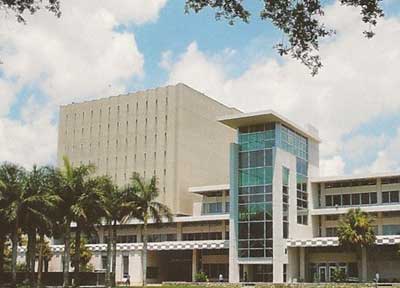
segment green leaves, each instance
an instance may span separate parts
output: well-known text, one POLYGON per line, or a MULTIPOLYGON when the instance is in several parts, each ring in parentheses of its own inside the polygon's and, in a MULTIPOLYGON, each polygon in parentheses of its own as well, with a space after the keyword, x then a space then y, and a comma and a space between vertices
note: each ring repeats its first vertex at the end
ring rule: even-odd
MULTIPOLYGON (((319 44, 322 39, 333 35, 335 31, 327 28, 322 21, 324 11, 320 0, 263 0, 263 6, 259 15, 262 20, 269 21, 284 34, 285 38, 282 42, 276 44, 274 47, 282 57, 288 55, 304 64, 311 72, 314 77, 322 66, 322 64, 319 54, 319 44)), ((230 25, 234 24, 235 20, 239 19, 246 23, 250 20, 250 13, 245 7, 242 0, 186 0, 185 9, 186 12, 193 10, 196 14, 206 7, 216 10, 216 19, 218 20, 222 18, 226 19, 230 25)), ((371 28, 376 25, 378 18, 385 16, 380 5, 383 0, 339 0, 343 6, 351 6, 361 9, 362 21, 369 25, 369 29, 363 32, 366 38, 370 38, 375 35, 371 28)))
POLYGON ((13 11, 16 15, 17 21, 25 24, 27 22, 23 16, 24 13, 28 12, 31 14, 35 13, 42 8, 43 8, 56 15, 54 16, 60 17, 61 15, 60 4, 60 0, 46 0, 48 1, 40 0, 0 0, 0 8, 13 11))
POLYGON ((346 215, 341 219, 338 229, 338 234, 340 245, 344 246, 351 249, 359 249, 359 248, 372 246, 375 242, 376 238, 372 225, 374 220, 368 213, 362 211, 358 208, 356 209, 350 209, 346 215))

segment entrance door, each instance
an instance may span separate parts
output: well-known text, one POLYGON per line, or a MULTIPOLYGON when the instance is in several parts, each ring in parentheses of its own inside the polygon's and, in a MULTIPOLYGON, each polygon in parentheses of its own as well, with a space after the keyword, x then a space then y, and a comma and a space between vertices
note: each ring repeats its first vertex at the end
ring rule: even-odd
POLYGON ((327 270, 325 266, 320 266, 319 269, 319 278, 320 282, 326 282, 326 274, 327 270))

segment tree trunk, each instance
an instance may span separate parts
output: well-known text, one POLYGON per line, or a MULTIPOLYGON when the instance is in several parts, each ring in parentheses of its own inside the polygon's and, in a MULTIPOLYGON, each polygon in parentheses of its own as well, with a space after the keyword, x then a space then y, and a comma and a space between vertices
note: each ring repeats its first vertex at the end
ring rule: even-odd
POLYGON ((26 270, 27 268, 26 279, 27 283, 30 283, 31 288, 32 287, 31 278, 31 263, 32 255, 31 257, 32 251, 32 234, 31 229, 28 229, 27 236, 27 244, 25 256, 26 270))
POLYGON ((29 278, 29 282, 32 288, 34 285, 35 272, 36 246, 36 229, 32 229, 30 232, 30 238, 28 235, 28 240, 29 252, 28 257, 30 258, 29 261, 28 271, 30 272, 29 278))
POLYGON ((4 271, 4 258, 5 242, 5 237, 2 233, 0 236, 0 273, 3 273, 4 271))
POLYGON ((111 275, 110 277, 111 269, 111 248, 112 232, 111 221, 110 221, 106 224, 108 224, 107 228, 108 232, 107 247, 107 253, 106 270, 105 281, 106 287, 111 287, 111 275))
POLYGON ((147 240, 148 242, 147 235, 147 217, 145 217, 144 220, 142 236, 143 246, 142 265, 142 278, 143 276, 142 282, 142 286, 146 286, 147 284, 147 240))
POLYGON ((113 222, 112 231, 113 229, 112 238, 113 253, 112 268, 112 274, 113 280, 112 285, 115 286, 116 286, 116 267, 117 249, 117 224, 115 219, 113 222))
POLYGON ((43 258, 44 242, 44 234, 42 233, 40 234, 39 247, 39 251, 38 268, 37 288, 41 287, 42 283, 43 262, 43 258))
POLYGON ((74 267, 74 285, 75 287, 79 287, 80 285, 80 275, 79 277, 80 269, 80 253, 81 231, 79 225, 80 224, 77 224, 77 228, 75 234, 75 248, 74 267))
POLYGON ((18 223, 18 219, 16 219, 15 222, 15 226, 13 231, 12 232, 12 261, 11 265, 12 277, 11 287, 16 287, 17 274, 16 273, 17 258, 18 246, 18 228, 19 230, 18 223))
POLYGON ((70 256, 70 221, 67 221, 65 229, 64 242, 64 253, 63 272, 63 287, 69 287, 69 276, 70 256))

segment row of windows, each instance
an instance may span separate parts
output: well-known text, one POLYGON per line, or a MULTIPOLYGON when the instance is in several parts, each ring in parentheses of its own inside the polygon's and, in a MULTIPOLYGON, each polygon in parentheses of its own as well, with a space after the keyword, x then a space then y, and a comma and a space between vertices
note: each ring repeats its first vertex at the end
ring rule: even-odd
POLYGON ((376 185, 376 179, 367 179, 365 180, 353 180, 349 181, 333 182, 329 182, 325 183, 325 188, 327 189, 332 188, 351 187, 365 186, 376 185))
MULTIPOLYGON (((377 180, 375 179, 366 179, 364 180, 353 180, 347 181, 333 182, 329 182, 325 183, 325 189, 334 188, 352 187, 378 185, 377 184, 377 180)), ((391 177, 389 178, 383 178, 382 177, 381 182, 383 185, 388 184, 400 184, 400 177, 391 177)))
MULTIPOLYGON (((122 123, 119 121, 117 121, 115 127, 117 135, 118 134, 119 134, 122 123)), ((129 121, 125 121, 125 133, 128 134, 129 132, 129 121)), ((102 125, 100 124, 96 127, 98 127, 97 132, 98 136, 101 136, 102 129, 102 125)), ((113 126, 112 128, 110 123, 108 123, 107 126, 107 133, 110 134, 110 130, 111 130, 115 131, 113 126)), ((85 137, 85 128, 83 127, 81 128, 80 129, 80 133, 81 137, 85 137)), ((93 126, 90 126, 89 131, 89 136, 92 137, 93 133, 93 126)), ((165 130, 167 127, 168 121, 168 117, 166 114, 165 116, 165 130)), ((145 118, 145 131, 147 131, 148 123, 148 118, 145 118)), ((158 124, 158 117, 154 117, 155 123, 155 128, 157 128, 158 124)), ((135 125, 135 132, 139 131, 138 130, 138 120, 136 120, 135 125)), ((77 135, 75 127, 72 131, 72 135, 75 136, 77 135)), ((68 128, 66 128, 65 131, 65 135, 68 136, 68 128)))
POLYGON ((239 213, 238 217, 239 221, 243 222, 250 221, 255 221, 272 220, 272 203, 253 203, 251 204, 240 204, 239 207, 239 213))
POLYGON ((400 202, 399 191, 384 191, 386 192, 382 192, 382 203, 398 203, 400 202))
POLYGON ((377 202, 377 193, 375 192, 372 192, 368 193, 356 193, 348 194, 326 195, 325 198, 325 206, 327 207, 340 206, 344 206, 365 205, 376 204, 377 202))
POLYGON ((282 217, 283 237, 286 240, 289 236, 289 172, 290 172, 288 168, 284 167, 282 169, 282 212, 283 210, 282 217))
POLYGON ((152 235, 148 235, 148 242, 158 242, 173 241, 177 241, 177 235, 175 234, 150 234, 152 235))
POLYGON ((259 186, 241 187, 239 189, 239 194, 241 195, 248 194, 252 195, 257 194, 261 194, 265 193, 268 194, 272 193, 272 185, 261 185, 259 186))
POLYGON ((273 248, 273 241, 271 240, 240 240, 238 243, 239 250, 240 249, 249 249, 258 248, 256 249, 263 248, 273 248))
MULTIPOLYGON (((203 232, 201 233, 182 233, 182 241, 188 241, 209 240, 222 240, 222 232, 203 232)), ((148 242, 160 242, 173 241, 177 241, 177 234, 151 234, 147 236, 148 242)), ((138 241, 137 235, 118 235, 117 238, 117 243, 137 243, 138 241)), ((108 236, 103 236, 103 243, 108 243, 108 236)), ((229 236, 229 231, 228 233, 224 236, 229 236)))
POLYGON ((272 240, 273 236, 273 228, 272 219, 271 221, 253 222, 251 222, 239 223, 239 240, 252 239, 256 240, 257 239, 261 240, 265 239, 269 239, 272 240))
POLYGON ((203 232, 201 233, 183 233, 182 236, 182 240, 185 241, 189 241, 208 240, 221 240, 222 238, 222 233, 220 232, 203 232))
POLYGON ((308 146, 307 139, 299 134, 288 128, 282 125, 280 130, 281 132, 280 137, 281 135, 281 140, 280 147, 285 150, 302 159, 307 160, 308 158, 308 146))
POLYGON ((251 168, 243 169, 239 170, 239 186, 249 186, 267 184, 272 184, 273 174, 273 168, 271 167, 266 167, 264 168, 251 168))
POLYGON ((202 214, 205 215, 210 214, 214 214, 229 213, 229 202, 221 203, 223 202, 215 202, 213 203, 203 203, 202 208, 202 214))
MULTIPOLYGON (((72 144, 71 146, 65 145, 64 150, 68 152, 71 147, 71 152, 76 152, 77 150, 77 145, 79 148, 81 153, 84 152, 85 145, 82 143, 78 145, 72 144)), ((126 150, 128 148, 129 144, 129 139, 125 137, 124 141, 120 141, 120 139, 116 139, 115 142, 114 141, 116 150, 118 150, 121 146, 125 146, 126 150)), ((95 143, 90 142, 88 146, 88 152, 92 152, 92 148, 94 148, 95 147, 95 143)), ((108 150, 110 147, 110 141, 108 138, 105 142, 106 149, 108 150)), ((158 135, 156 133, 154 136, 154 145, 157 146, 158 139, 158 135)), ((168 139, 166 131, 164 134, 164 145, 167 145, 167 141, 168 139)), ((145 137, 140 138, 144 140, 144 144, 147 145, 149 136, 143 136, 145 137)), ((97 141, 97 148, 99 149, 103 146, 101 145, 102 141, 97 141)), ((137 146, 138 140, 137 136, 135 136, 134 141, 135 146, 137 146)))
MULTIPOLYGON (((119 117, 119 115, 122 109, 121 110, 121 105, 117 105, 116 108, 117 113, 119 117)), ((125 112, 128 113, 130 112, 130 105, 128 104, 126 104, 125 108, 125 112)), ((146 112, 148 111, 149 103, 149 102, 147 99, 145 103, 146 112)), ((101 119, 103 110, 99 108, 98 113, 100 119, 101 119)), ((110 105, 108 108, 108 116, 110 117, 112 109, 112 108, 110 105)), ((94 110, 91 110, 90 113, 90 119, 93 119, 94 115, 94 110)), ((79 113, 74 113, 74 121, 76 121, 79 116, 79 113)), ((168 103, 168 97, 166 97, 165 100, 165 105, 167 111, 168 103)), ((155 102, 155 107, 157 111, 158 109, 158 99, 156 99, 155 102)), ((139 109, 139 102, 136 102, 136 114, 139 109)), ((82 123, 85 119, 85 112, 82 112, 82 123)), ((66 114, 66 119, 68 122, 69 118, 69 114, 66 114)))
POLYGON ((296 191, 297 217, 297 223, 303 225, 308 225, 308 167, 308 161, 299 157, 296 157, 296 191))
POLYGON ((273 156, 272 149, 268 149, 264 150, 260 150, 247 152, 240 152, 239 155, 239 169, 253 167, 251 168, 257 167, 272 166, 273 162, 273 156))
MULTIPOLYGON (((119 243, 136 243, 137 241, 137 235, 118 235, 117 238, 116 242, 119 243)), ((103 243, 107 243, 108 241, 108 236, 104 236, 103 241, 103 243)))
MULTIPOLYGON (((382 225, 382 235, 400 235, 400 225, 398 224, 392 224, 388 225, 382 225)), ((326 229, 325 227, 326 237, 334 237, 338 236, 338 228, 336 227, 327 227, 326 229)), ((378 230, 378 226, 374 226, 372 227, 376 235, 379 235, 378 230)))
POLYGON ((260 125, 241 128, 239 130, 239 138, 240 150, 243 151, 259 150, 262 149, 271 148, 275 146, 275 132, 274 128, 275 124, 273 123, 269 123, 260 125))
MULTIPOLYGON (((238 256, 241 258, 260 258, 269 257, 267 258, 273 257, 273 249, 265 248, 267 249, 239 249, 238 252, 238 256)), ((269 281, 263 280, 263 281, 260 280, 260 282, 271 282, 273 280, 269 281)), ((272 274, 266 279, 272 279, 272 274)))

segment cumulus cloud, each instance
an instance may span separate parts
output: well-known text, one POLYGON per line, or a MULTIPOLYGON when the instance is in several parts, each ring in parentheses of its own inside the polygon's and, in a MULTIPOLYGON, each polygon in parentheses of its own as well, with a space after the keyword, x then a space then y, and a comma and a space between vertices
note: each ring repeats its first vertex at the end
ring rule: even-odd
POLYGON ((48 107, 40 110, 36 105, 31 112, 27 105, 24 114, 26 116, 18 120, 13 120, 6 118, 0 118, 0 157, 1 161, 7 161, 14 162, 29 168, 34 164, 43 165, 55 162, 56 151, 57 147, 57 130, 56 126, 52 124, 51 112, 48 107), (34 112, 34 117, 31 116, 34 112))
POLYGON ((125 92, 127 84, 133 80, 143 77, 144 58, 137 46, 135 35, 122 29, 123 25, 139 25, 151 21, 155 21, 167 0, 143 0, 117 0, 113 1, 103 0, 69 0, 62 2, 62 16, 59 20, 44 10, 32 16, 27 16, 28 25, 17 24, 13 15, 0 14, 2 24, 0 28, 0 56, 3 63, 0 67, 0 119, 1 149, 0 160, 14 160, 26 164, 51 160, 56 150, 56 124, 50 120, 55 118, 58 105, 82 100, 107 96, 125 92), (26 86, 41 96, 22 104, 28 107, 21 112, 21 119, 11 120, 5 116, 18 95, 26 86), (51 108, 42 109, 44 99, 45 105, 51 108), (40 107, 35 99, 41 98, 40 107), (49 114, 46 118, 42 114, 49 114))
POLYGON ((199 49, 194 41, 170 68, 169 83, 184 82, 222 102, 246 111, 273 109, 300 123, 309 123, 318 128, 323 142, 321 146, 321 156, 328 161, 326 165, 332 165, 340 169, 324 169, 330 173, 343 169, 339 159, 343 149, 344 136, 352 132, 361 125, 383 114, 398 113, 400 109, 400 99, 397 95, 400 87, 397 75, 400 56, 398 49, 400 45, 400 18, 383 18, 376 29, 376 37, 370 40, 364 38, 361 33, 365 28, 361 21, 358 9, 340 7, 336 4, 326 8, 326 23, 337 29, 337 36, 321 44, 320 52, 325 66, 316 77, 311 77, 305 67, 293 60, 287 58, 280 62, 272 58, 260 57, 255 61, 238 77, 229 77, 229 72, 221 62, 215 61, 215 55, 210 56, 199 49))
POLYGON ((385 146, 378 151, 376 159, 371 163, 359 168, 354 172, 358 174, 367 173, 374 173, 387 172, 400 171, 400 153, 399 155, 400 147, 400 127, 396 130, 396 135, 388 140, 385 146))
POLYGON ((330 158, 324 159, 322 159, 320 163, 320 175, 323 176, 328 176, 326 175, 333 176, 337 176, 342 175, 344 174, 344 170, 345 164, 343 160, 340 156, 335 156, 330 158))

